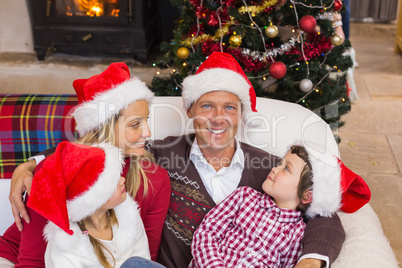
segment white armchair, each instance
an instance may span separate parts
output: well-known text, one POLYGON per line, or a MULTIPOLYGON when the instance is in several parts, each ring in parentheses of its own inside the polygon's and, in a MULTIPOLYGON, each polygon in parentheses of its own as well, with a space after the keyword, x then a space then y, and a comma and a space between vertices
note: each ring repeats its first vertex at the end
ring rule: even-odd
MULTIPOLYGON (((295 140, 306 142, 311 141, 325 145, 324 148, 339 157, 339 150, 330 128, 322 119, 309 110, 295 104, 281 101, 262 98, 257 98, 257 109, 260 114, 253 119, 263 121, 263 127, 258 129, 247 128, 243 125, 239 127, 238 136, 240 140, 282 157, 295 140)), ((397 261, 389 244, 383 233, 379 219, 368 203, 358 211, 352 214, 339 213, 346 232, 346 239, 339 257, 334 263, 332 267, 388 267, 398 267, 397 261)), ((178 135, 192 132, 192 125, 183 109, 181 97, 156 97, 151 109, 150 127, 152 132, 152 139, 159 139, 171 135, 178 135)), ((0 208, 1 212, 0 225, 0 233, 3 233, 12 222, 11 210, 8 200, 9 180, 0 180, 0 208)))

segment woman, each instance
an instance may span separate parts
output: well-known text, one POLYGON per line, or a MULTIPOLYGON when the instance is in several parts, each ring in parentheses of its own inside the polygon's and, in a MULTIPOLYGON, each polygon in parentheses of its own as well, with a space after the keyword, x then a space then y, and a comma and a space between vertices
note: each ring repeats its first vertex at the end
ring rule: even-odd
MULTIPOLYGON (((141 216, 147 234, 152 260, 156 260, 161 238, 162 229, 170 199, 170 181, 166 171, 153 162, 153 156, 145 150, 145 141, 151 134, 147 122, 149 114, 149 104, 153 97, 153 93, 138 78, 130 78, 129 68, 123 63, 113 63, 103 72, 88 79, 79 79, 74 81, 73 85, 78 97, 78 105, 73 114, 80 139, 76 142, 89 145, 99 143, 109 142, 122 150, 126 158, 122 176, 126 178, 126 184, 127 192, 139 203, 141 216)), ((24 223, 24 230, 20 233, 15 223, 0 238, 0 257, 15 263, 15 267, 27 266, 32 267, 44 267, 44 255, 46 244, 42 236, 43 228, 48 221, 27 207, 31 219, 29 224, 24 223)), ((40 162, 36 169, 37 171, 41 166, 40 162)))

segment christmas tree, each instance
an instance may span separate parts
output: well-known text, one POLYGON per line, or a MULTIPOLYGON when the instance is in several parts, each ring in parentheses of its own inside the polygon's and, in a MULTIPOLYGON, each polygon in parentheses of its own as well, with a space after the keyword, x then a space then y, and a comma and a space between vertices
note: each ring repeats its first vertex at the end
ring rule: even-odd
POLYGON ((335 32, 336 24, 333 19, 342 8, 342 2, 338 0, 221 0, 171 0, 171 4, 181 9, 181 15, 173 32, 174 36, 172 40, 161 44, 162 55, 153 65, 159 68, 169 68, 171 72, 169 76, 155 76, 150 87, 158 95, 170 96, 181 95, 181 83, 186 76, 195 73, 199 65, 214 51, 226 52, 234 56, 243 68, 255 88, 257 96, 282 100, 299 104, 315 112, 329 124, 334 132, 343 124, 339 118, 350 110, 350 104, 346 79, 346 70, 352 66, 353 62, 345 53, 350 47, 350 42, 335 32))

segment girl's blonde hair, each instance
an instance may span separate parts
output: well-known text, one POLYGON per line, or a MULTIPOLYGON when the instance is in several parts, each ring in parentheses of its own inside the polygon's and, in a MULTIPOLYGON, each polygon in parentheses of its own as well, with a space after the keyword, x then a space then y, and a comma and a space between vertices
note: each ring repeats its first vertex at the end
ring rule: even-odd
MULTIPOLYGON (((143 184, 143 197, 147 195, 150 184, 146 173, 141 164, 143 160, 150 162, 154 162, 154 158, 152 154, 146 150, 142 156, 131 156, 129 169, 126 178, 126 190, 134 199, 138 192, 142 181, 143 184)), ((103 124, 97 129, 90 131, 80 138, 75 142, 82 144, 90 145, 98 143, 111 143, 112 145, 116 145, 115 128, 119 119, 120 113, 104 124, 103 124)), ((103 250, 106 250, 112 257, 115 262, 113 254, 97 239, 89 235, 90 241, 95 251, 97 258, 104 267, 109 268, 115 267, 108 262, 103 250)), ((108 227, 119 223, 112 208, 109 212, 109 220, 108 227)), ((83 220, 78 223, 82 231, 86 231, 84 220, 83 220)))
MULTIPOLYGON (((126 188, 128 193, 134 198, 137 194, 142 181, 144 189, 143 194, 145 197, 148 192, 148 188, 150 187, 150 183, 146 175, 146 173, 141 164, 145 160, 149 162, 154 162, 154 158, 151 153, 145 150, 143 156, 131 156, 130 161, 130 166, 128 172, 126 176, 126 188)), ((107 123, 103 124, 97 129, 90 131, 83 136, 78 139, 77 143, 89 145, 97 143, 103 143, 107 142, 116 145, 115 127, 120 116, 119 114, 114 117, 110 119, 107 123)))
MULTIPOLYGON (((88 236, 89 240, 93 247, 96 255, 99 261, 103 267, 108 268, 113 268, 115 265, 115 259, 113 255, 99 240, 88 233, 88 236), (105 255, 104 250, 105 250, 109 253, 113 260, 114 265, 112 265, 107 261, 107 257, 105 255)), ((113 209, 109 209, 107 212, 107 219, 108 221, 106 227, 110 227, 115 224, 118 225, 118 221, 114 211, 113 209)), ((85 226, 85 219, 84 219, 77 223, 79 227, 82 232, 88 232, 85 226)))

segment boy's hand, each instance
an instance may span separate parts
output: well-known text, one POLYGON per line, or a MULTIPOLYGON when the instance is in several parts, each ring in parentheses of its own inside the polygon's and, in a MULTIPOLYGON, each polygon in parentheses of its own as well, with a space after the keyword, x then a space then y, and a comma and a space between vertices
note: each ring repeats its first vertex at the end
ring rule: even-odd
POLYGON ((307 259, 303 259, 297 263, 297 265, 293 268, 319 268, 321 267, 326 263, 322 260, 318 259, 306 258, 307 259))
POLYGON ((31 160, 19 165, 15 170, 12 175, 11 182, 9 198, 11 204, 13 216, 16 224, 19 230, 22 231, 23 227, 21 215, 28 224, 30 222, 30 218, 26 209, 25 205, 23 201, 23 196, 25 192, 30 193, 32 183, 33 173, 36 166, 35 160, 31 160))

